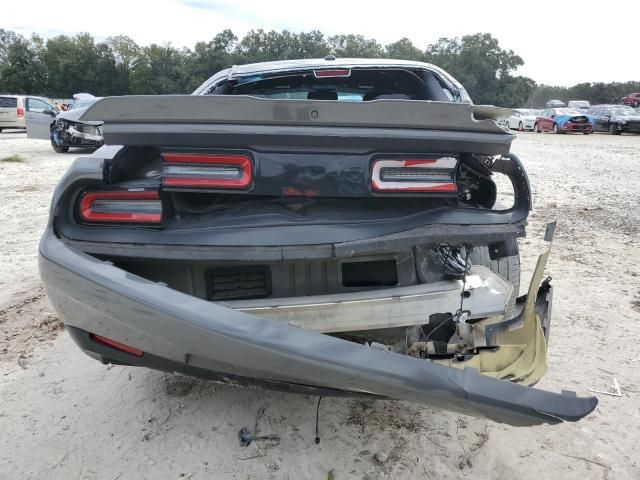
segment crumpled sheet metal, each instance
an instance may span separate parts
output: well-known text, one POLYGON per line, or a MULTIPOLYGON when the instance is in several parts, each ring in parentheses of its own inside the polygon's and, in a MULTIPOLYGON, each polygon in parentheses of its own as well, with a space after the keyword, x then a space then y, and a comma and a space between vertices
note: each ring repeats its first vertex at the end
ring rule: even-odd
MULTIPOLYGON (((547 343, 542 327, 542 321, 536 311, 536 302, 544 274, 545 267, 551 251, 551 243, 555 226, 555 222, 547 226, 545 238, 549 243, 547 250, 539 256, 528 290, 525 306, 519 316, 503 322, 483 325, 475 324, 474 328, 484 328, 485 332, 491 330, 492 336, 490 345, 498 345, 495 349, 480 350, 478 354, 465 361, 461 362, 454 359, 435 360, 439 363, 456 368, 472 367, 485 375, 531 386, 537 383, 545 374, 547 367, 546 363, 547 343)), ((487 323, 496 319, 487 319, 487 323)))

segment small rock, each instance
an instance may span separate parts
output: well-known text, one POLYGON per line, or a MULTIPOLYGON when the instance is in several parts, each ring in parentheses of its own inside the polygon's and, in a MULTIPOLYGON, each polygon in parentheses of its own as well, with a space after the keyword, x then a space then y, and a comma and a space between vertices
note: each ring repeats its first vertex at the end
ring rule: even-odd
POLYGON ((44 371, 43 373, 42 371, 38 373, 39 377, 43 377, 45 376, 44 371))
POLYGON ((270 472, 275 472, 279 470, 279 468, 278 464, 274 463, 270 464, 269 463, 268 467, 267 467, 270 472))
POLYGON ((388 460, 388 454, 380 451, 375 453, 373 457, 375 461, 381 465, 384 465, 388 460))

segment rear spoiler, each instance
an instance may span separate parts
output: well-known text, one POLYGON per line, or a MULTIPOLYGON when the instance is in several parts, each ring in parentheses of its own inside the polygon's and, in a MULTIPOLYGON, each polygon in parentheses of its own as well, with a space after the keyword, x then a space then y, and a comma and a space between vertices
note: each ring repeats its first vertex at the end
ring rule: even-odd
POLYGON ((248 147, 252 145, 288 145, 292 147, 325 147, 386 150, 379 143, 394 144, 395 151, 413 151, 428 148, 432 151, 446 152, 450 151, 493 154, 506 154, 515 136, 497 124, 498 119, 509 117, 513 111, 504 108, 457 103, 389 99, 364 102, 352 102, 258 98, 249 96, 215 95, 204 96, 188 95, 169 95, 165 96, 128 96, 103 98, 87 109, 80 120, 104 122, 104 135, 106 144, 162 146, 166 145, 205 146, 209 143, 231 147, 248 147))
POLYGON ((304 125, 399 128, 458 130, 478 132, 505 133, 494 121, 512 116, 512 110, 491 106, 476 106, 472 104, 390 99, 359 102, 303 100, 278 100, 239 95, 210 95, 204 96, 182 95, 131 96, 108 97, 98 101, 86 111, 82 118, 83 121, 102 121, 106 123, 208 123, 278 125, 304 125))

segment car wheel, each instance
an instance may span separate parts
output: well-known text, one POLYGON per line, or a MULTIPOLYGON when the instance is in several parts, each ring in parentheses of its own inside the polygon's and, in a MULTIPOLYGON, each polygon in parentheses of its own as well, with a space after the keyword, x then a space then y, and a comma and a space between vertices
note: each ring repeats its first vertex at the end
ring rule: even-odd
POLYGON ((51 144, 55 152, 58 153, 67 153, 69 149, 69 147, 67 146, 60 146, 51 144))
POLYGON ((612 123, 610 123, 608 129, 608 133, 611 135, 616 135, 620 134, 620 133, 616 127, 616 124, 612 123))
POLYGON ((534 125, 534 132, 537 133, 541 133, 541 129, 540 131, 538 124, 536 122, 534 125))
POLYGON ((562 133, 561 132, 557 124, 554 123, 553 126, 553 133, 558 134, 562 133))
POLYGON ((519 131, 523 131, 524 130, 523 123, 521 122, 519 122, 518 129, 519 131))

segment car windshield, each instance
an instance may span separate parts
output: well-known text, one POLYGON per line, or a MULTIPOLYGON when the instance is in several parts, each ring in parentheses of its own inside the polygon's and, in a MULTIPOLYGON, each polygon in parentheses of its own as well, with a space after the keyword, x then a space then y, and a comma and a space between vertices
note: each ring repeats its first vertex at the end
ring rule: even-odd
POLYGON ((531 109, 518 109, 517 111, 523 116, 535 116, 539 113, 535 110, 531 109))

